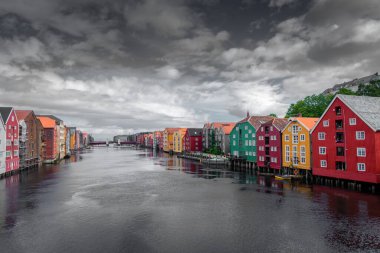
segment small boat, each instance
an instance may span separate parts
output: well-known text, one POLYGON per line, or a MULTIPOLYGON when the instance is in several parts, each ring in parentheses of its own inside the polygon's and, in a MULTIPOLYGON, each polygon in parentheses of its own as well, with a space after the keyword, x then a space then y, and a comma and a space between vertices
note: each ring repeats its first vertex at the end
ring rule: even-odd
POLYGON ((278 180, 291 180, 292 176, 291 175, 287 175, 277 176, 276 174, 275 179, 278 180))

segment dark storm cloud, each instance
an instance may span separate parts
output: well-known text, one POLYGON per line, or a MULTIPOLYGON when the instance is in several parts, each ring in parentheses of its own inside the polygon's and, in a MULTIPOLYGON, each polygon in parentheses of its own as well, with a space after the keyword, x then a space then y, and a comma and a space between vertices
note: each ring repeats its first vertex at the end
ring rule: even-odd
POLYGON ((380 16, 380 2, 373 0, 358 1, 250 0, 235 1, 219 0, 131 0, 127 1, 107 0, 35 0, 32 4, 26 0, 0 1, 0 91, 3 96, 0 104, 33 109, 40 113, 52 113, 64 119, 68 124, 76 125, 92 132, 100 138, 132 131, 149 130, 171 126, 201 126, 205 121, 216 120, 232 121, 244 117, 247 110, 255 114, 276 113, 283 116, 289 103, 306 95, 319 92, 335 83, 376 72, 380 61, 380 16))

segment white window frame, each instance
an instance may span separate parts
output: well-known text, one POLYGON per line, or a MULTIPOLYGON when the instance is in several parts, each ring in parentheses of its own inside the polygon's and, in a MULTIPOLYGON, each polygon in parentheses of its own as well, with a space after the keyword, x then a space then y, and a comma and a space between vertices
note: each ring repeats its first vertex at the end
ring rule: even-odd
POLYGON ((288 142, 290 140, 289 135, 285 135, 285 141, 288 142))
POLYGON ((285 160, 286 162, 290 162, 290 146, 289 145, 285 145, 285 160))
POLYGON ((292 144, 298 144, 299 143, 298 136, 299 135, 293 135, 292 140, 292 144))
POLYGON ((298 126, 297 125, 293 125, 292 128, 292 132, 293 136, 294 134, 298 134, 298 126))
POLYGON ((318 132, 318 140, 325 140, 326 138, 326 133, 324 132, 318 132))
POLYGON ((362 147, 358 147, 357 150, 357 157, 366 157, 366 148, 362 147))
POLYGON ((327 148, 325 147, 321 147, 320 145, 319 150, 319 155, 326 155, 327 151, 327 148), (323 151, 325 152, 322 152, 323 151))
POLYGON ((300 160, 301 164, 306 164, 306 148, 303 144, 301 147, 300 145, 300 160))
POLYGON ((356 118, 349 118, 349 125, 356 125, 356 118))
POLYGON ((366 170, 366 164, 364 163, 357 163, 357 170, 361 172, 365 172, 366 170))
POLYGON ((329 125, 329 120, 323 120, 323 127, 328 127, 329 125))
POLYGON ((300 137, 300 141, 304 142, 305 140, 305 134, 301 134, 300 137))
POLYGON ((327 161, 325 160, 320 160, 320 164, 321 168, 326 168, 327 166, 327 161))
POLYGON ((356 140, 365 140, 365 131, 356 131, 356 140))

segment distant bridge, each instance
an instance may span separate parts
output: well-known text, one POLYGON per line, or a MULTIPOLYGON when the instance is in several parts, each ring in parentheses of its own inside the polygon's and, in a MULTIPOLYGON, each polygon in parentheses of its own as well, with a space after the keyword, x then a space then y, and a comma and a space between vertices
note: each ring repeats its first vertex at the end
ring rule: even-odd
POLYGON ((121 141, 120 143, 112 141, 92 141, 94 142, 90 142, 89 145, 93 146, 97 146, 111 144, 130 145, 136 145, 137 143, 133 141, 121 141))

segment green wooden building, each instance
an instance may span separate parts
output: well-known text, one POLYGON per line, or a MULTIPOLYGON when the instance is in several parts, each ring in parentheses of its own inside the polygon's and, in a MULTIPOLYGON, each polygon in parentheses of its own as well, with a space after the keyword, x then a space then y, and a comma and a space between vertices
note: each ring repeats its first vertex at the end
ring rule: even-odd
POLYGON ((237 123, 233 129, 230 134, 230 145, 231 155, 235 157, 241 158, 247 161, 247 162, 251 162, 256 163, 257 159, 256 158, 256 131, 259 129, 260 125, 274 118, 270 116, 251 116, 247 115, 247 117, 237 123))

